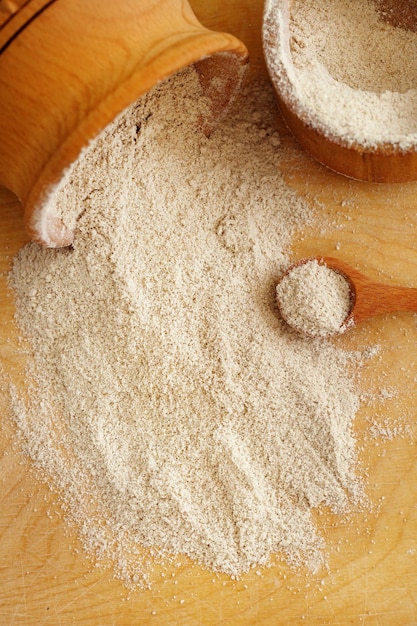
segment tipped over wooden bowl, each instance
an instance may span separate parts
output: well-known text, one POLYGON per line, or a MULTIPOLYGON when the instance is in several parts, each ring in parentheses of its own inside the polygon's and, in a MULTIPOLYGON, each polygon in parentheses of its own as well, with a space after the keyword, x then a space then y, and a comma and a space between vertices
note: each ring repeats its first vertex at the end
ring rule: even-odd
POLYGON ((198 21, 186 0, 128 0, 118 3, 108 0, 59 0, 34 0, 30 2, 21 0, 0 5, 0 184, 14 192, 23 204, 27 229, 34 240, 52 247, 70 245, 74 235, 62 222, 54 210, 54 202, 47 202, 65 171, 90 141, 121 112, 160 80, 191 64, 195 64, 204 92, 211 99, 213 117, 220 115, 239 88, 247 56, 246 47, 233 36, 204 28, 198 21))
MULTIPOLYGON (((384 183, 417 181, 417 117, 415 121, 415 130, 410 134, 406 147, 395 140, 386 140, 379 142, 372 142, 372 137, 363 141, 348 140, 327 120, 323 117, 319 120, 309 103, 301 100, 293 78, 298 74, 292 58, 290 25, 291 21, 291 0, 266 0, 263 18, 263 40, 264 52, 269 74, 276 91, 279 108, 289 128, 300 143, 314 158, 331 169, 352 178, 365 181, 384 183)), ((383 16, 393 26, 416 32, 417 24, 417 7, 406 0, 377 0, 383 16)), ((322 28, 318 22, 317 29, 322 28)))

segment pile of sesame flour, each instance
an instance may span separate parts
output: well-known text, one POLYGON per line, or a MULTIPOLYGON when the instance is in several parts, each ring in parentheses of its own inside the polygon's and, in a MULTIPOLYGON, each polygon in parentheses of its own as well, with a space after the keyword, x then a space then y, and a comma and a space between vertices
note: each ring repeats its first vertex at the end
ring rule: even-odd
POLYGON ((352 428, 359 400, 347 371, 348 354, 325 340, 300 338, 281 321, 275 305, 275 286, 288 260, 287 251, 295 231, 309 219, 308 207, 284 184, 279 167, 286 155, 274 126, 273 96, 268 83, 250 84, 237 105, 208 138, 197 128, 207 105, 194 70, 188 69, 163 82, 122 114, 85 150, 56 191, 55 204, 67 222, 76 221, 76 236, 72 248, 52 250, 30 243, 15 258, 10 276, 18 325, 34 351, 27 370, 27 398, 12 388, 13 415, 26 451, 42 475, 59 494, 69 520, 76 524, 86 549, 97 558, 112 559, 116 572, 128 585, 152 580, 152 562, 184 554, 209 569, 237 576, 256 565, 266 564, 277 550, 292 563, 318 568, 323 561, 323 542, 312 518, 312 508, 324 505, 342 512, 361 495, 355 473, 355 444, 352 428))

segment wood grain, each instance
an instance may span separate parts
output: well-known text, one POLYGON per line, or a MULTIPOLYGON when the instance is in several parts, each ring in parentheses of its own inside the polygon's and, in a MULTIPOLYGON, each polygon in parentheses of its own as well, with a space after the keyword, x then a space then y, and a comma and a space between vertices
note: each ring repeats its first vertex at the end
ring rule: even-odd
POLYGON ((31 0, 0 0, 0 28, 8 21, 14 16, 18 13, 21 8, 31 0))
MULTIPOLYGON (((372 319, 336 341, 350 349, 360 349, 378 343, 381 349, 377 358, 365 363, 362 374, 365 390, 396 388, 397 395, 362 406, 355 425, 359 444, 359 456, 365 471, 367 491, 374 510, 355 511, 345 519, 323 511, 316 516, 328 546, 329 570, 308 576, 304 570, 294 572, 278 559, 275 568, 254 570, 237 581, 214 575, 190 564, 168 571, 166 576, 157 575, 153 589, 128 594, 110 572, 94 568, 83 553, 74 532, 65 528, 58 500, 34 476, 15 444, 15 436, 8 420, 7 390, 0 387, 0 402, 2 417, 0 468, 0 623, 5 625, 118 626, 156 625, 160 626, 259 625, 266 626, 312 624, 333 625, 399 626, 417 624, 417 455, 415 430, 417 399, 416 369, 417 331, 414 315, 406 313, 372 319), (372 436, 373 429, 392 428, 397 424, 410 428, 410 433, 391 439, 372 436)), ((299 148, 281 121, 277 121, 289 154, 283 171, 289 184, 316 207, 318 222, 305 228, 295 240, 292 255, 294 259, 322 254, 340 257, 376 280, 417 288, 417 184, 377 186, 348 180, 321 167, 299 148)), ((8 192, 0 192, 0 350, 1 364, 17 384, 23 385, 22 370, 26 356, 16 340, 12 302, 6 291, 6 273, 13 255, 26 240, 21 208, 8 192)), ((236 34, 250 47, 254 71, 263 71, 259 29, 262 5, 261 0, 231 0, 227 3, 194 0, 193 5, 202 22, 236 34)))

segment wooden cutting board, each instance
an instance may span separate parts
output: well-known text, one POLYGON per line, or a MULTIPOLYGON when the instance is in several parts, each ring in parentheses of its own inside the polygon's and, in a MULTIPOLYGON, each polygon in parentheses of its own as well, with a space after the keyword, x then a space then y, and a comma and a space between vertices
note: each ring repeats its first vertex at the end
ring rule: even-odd
MULTIPOLYGON (((316 575, 292 571, 280 560, 270 569, 255 570, 236 581, 212 574, 190 564, 164 571, 151 590, 128 593, 109 571, 94 568, 82 550, 75 533, 65 527, 58 500, 35 477, 16 446, 13 430, 8 424, 7 390, 0 387, 0 406, 3 426, 0 437, 0 625, 68 625, 97 626, 155 624, 164 626, 231 625, 325 624, 408 625, 417 624, 417 450, 416 443, 417 383, 417 320, 411 313, 375 319, 337 340, 350 349, 363 349, 369 345, 380 345, 380 355, 365 365, 362 373, 364 389, 394 389, 396 396, 362 406, 356 424, 361 463, 366 470, 367 491, 373 510, 355 511, 346 519, 325 512, 317 513, 317 523, 326 539, 329 569, 316 575), (396 427, 401 433, 391 438, 396 427)), ((380 186, 350 181, 321 167, 300 150, 281 123, 283 138, 293 150, 285 168, 286 180, 315 206, 319 223, 299 235, 293 247, 294 258, 311 254, 337 255, 373 276, 393 283, 417 287, 417 184, 380 186)), ((23 386, 24 351, 16 342, 12 301, 6 289, 6 276, 11 258, 26 241, 19 204, 6 190, 0 190, 0 361, 18 385, 23 386)), ((260 34, 262 5, 261 0, 194 0, 193 6, 204 25, 233 32, 249 46, 253 71, 263 71, 260 34)))

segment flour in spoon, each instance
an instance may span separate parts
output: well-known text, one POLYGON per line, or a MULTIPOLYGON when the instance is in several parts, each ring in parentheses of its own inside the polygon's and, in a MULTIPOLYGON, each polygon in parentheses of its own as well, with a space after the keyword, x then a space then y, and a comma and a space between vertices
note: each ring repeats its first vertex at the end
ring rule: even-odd
POLYGON ((284 274, 277 287, 277 297, 280 310, 286 322, 295 329, 308 335, 325 337, 343 332, 347 329, 345 324, 351 308, 351 291, 349 283, 342 275, 317 260, 313 259, 292 268, 284 274))
POLYGON ((277 551, 292 563, 316 569, 323 563, 323 540, 313 518, 313 509, 323 505, 341 513, 361 496, 355 471, 356 456, 353 424, 359 400, 347 370, 349 355, 327 342, 300 338, 288 330, 276 311, 275 285, 288 261, 287 252, 295 231, 310 219, 307 207, 285 184, 279 170, 285 155, 274 125, 273 95, 267 83, 252 83, 234 110, 208 138, 197 127, 206 106, 195 73, 189 69, 159 85, 121 115, 85 151, 67 179, 68 212, 79 214, 74 245, 69 249, 45 249, 32 242, 16 256, 9 281, 15 293, 17 323, 34 350, 27 374, 27 399, 13 391, 13 413, 31 459, 60 496, 69 518, 77 524, 85 548, 98 558, 111 559, 118 575, 129 585, 150 582, 153 563, 172 556, 192 559, 206 568, 236 576, 268 560, 277 551))

